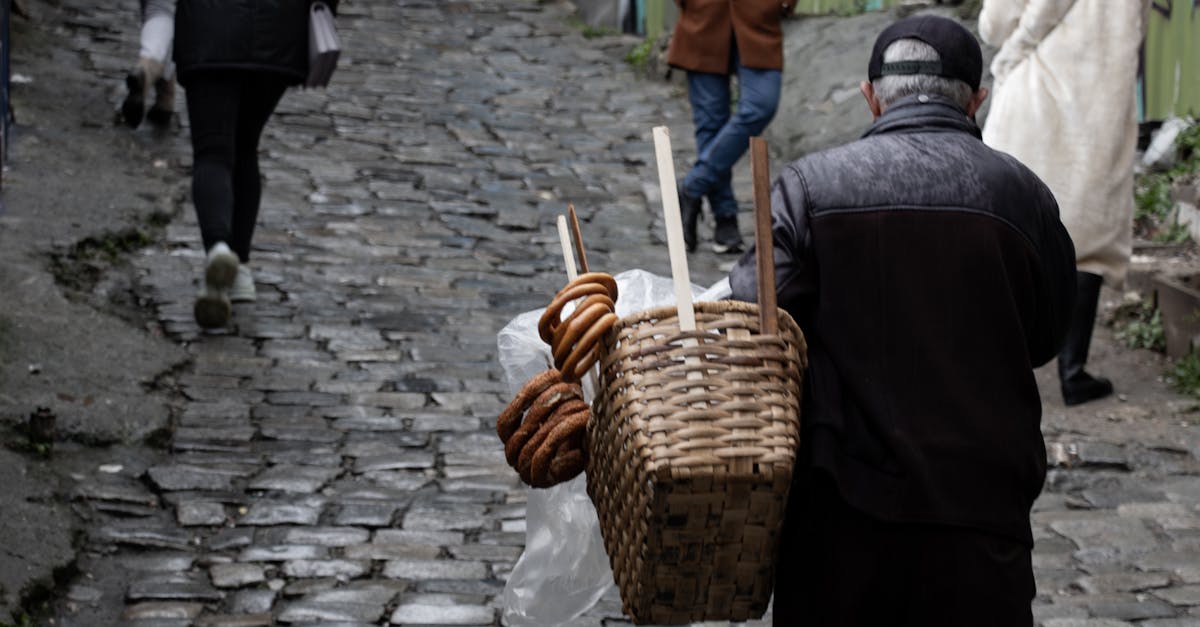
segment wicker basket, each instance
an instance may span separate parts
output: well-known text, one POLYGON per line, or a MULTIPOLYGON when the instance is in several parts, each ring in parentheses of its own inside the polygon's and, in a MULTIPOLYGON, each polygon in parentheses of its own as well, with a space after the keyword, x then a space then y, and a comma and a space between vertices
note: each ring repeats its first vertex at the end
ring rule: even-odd
POLYGON ((758 305, 733 301, 696 303, 697 332, 681 334, 674 307, 656 308, 621 320, 609 335, 600 388, 588 430, 587 489, 599 515, 601 530, 626 613, 637 623, 677 624, 703 620, 745 620, 762 616, 772 593, 775 555, 799 437, 800 380, 805 364, 805 338, 790 316, 780 310, 778 336, 759 336, 758 305))

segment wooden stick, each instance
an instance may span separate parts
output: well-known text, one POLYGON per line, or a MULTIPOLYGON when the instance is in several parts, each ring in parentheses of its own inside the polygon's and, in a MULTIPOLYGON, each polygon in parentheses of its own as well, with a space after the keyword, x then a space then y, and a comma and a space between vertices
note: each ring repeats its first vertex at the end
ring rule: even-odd
POLYGON ((769 183, 770 172, 767 142, 759 136, 750 139, 751 160, 755 210, 755 231, 759 313, 760 319, 760 334, 773 335, 778 334, 778 320, 773 252, 772 222, 769 183))
POLYGON ((663 211, 678 317, 681 331, 688 332, 695 331, 696 327, 684 240, 676 184, 676 179, 668 128, 663 126, 653 128, 653 135, 663 206, 663 211))
POLYGON ((568 210, 569 220, 572 234, 574 239, 576 253, 579 260, 580 271, 583 273, 589 273, 589 267, 583 242, 578 218, 573 204, 568 204, 568 210))
POLYGON ((573 281, 577 278, 577 272, 567 227, 567 220, 565 216, 559 215, 557 218, 557 225, 564 262, 568 278, 568 282, 573 281))

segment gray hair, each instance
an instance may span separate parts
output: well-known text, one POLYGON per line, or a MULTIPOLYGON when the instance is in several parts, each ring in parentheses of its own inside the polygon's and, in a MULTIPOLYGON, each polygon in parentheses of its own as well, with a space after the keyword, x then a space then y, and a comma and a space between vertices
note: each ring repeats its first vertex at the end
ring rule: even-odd
MULTIPOLYGON (((966 109, 974 93, 971 86, 960 80, 924 74, 894 75, 883 76, 872 81, 876 97, 882 109, 886 109, 894 102, 906 96, 921 94, 942 96, 950 99, 966 109)), ((903 38, 892 43, 884 50, 883 63, 890 63, 906 61, 941 61, 940 56, 936 49, 923 41, 913 38, 903 38)))

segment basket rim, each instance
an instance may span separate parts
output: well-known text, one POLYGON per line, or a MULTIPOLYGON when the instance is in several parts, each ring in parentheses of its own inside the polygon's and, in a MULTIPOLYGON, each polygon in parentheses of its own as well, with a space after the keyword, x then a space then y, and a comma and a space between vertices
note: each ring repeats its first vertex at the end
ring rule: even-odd
MULTIPOLYGON (((622 328, 654 320, 663 321, 679 317, 676 305, 666 305, 643 310, 621 317, 609 333, 611 334, 622 328)), ((733 300, 723 300, 719 301, 697 301, 692 304, 697 313, 716 314, 733 312, 758 317, 759 307, 756 303, 733 300)), ((800 346, 807 349, 807 342, 804 333, 791 315, 783 307, 777 307, 779 318, 779 337, 791 332, 797 336, 800 346)))

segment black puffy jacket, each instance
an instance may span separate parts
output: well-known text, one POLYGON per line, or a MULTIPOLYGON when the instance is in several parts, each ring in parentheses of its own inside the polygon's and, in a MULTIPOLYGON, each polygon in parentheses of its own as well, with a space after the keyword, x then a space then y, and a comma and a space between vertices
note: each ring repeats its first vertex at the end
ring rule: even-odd
MULTIPOLYGON (((801 456, 804 464, 831 473, 848 504, 887 521, 960 525, 997 533, 1032 544, 1028 512, 1043 483, 1047 458, 1040 429, 1041 401, 1032 369, 1054 357, 1065 335, 1075 288, 1074 250, 1050 191, 1030 170, 1011 157, 983 145, 977 125, 949 100, 915 95, 891 105, 860 141, 802 158, 784 168, 771 194, 779 305, 791 312, 806 334, 810 353, 803 400, 801 456)), ((735 298, 752 301, 756 294, 755 258, 747 254, 729 275, 735 298)))
MULTIPOLYGON (((174 57, 180 82, 186 87, 189 79, 195 72, 210 70, 242 70, 273 73, 286 76, 294 85, 303 82, 308 74, 308 21, 309 7, 314 0, 178 0, 176 11, 174 57)), ((330 8, 336 10, 337 0, 323 0, 330 8)))

